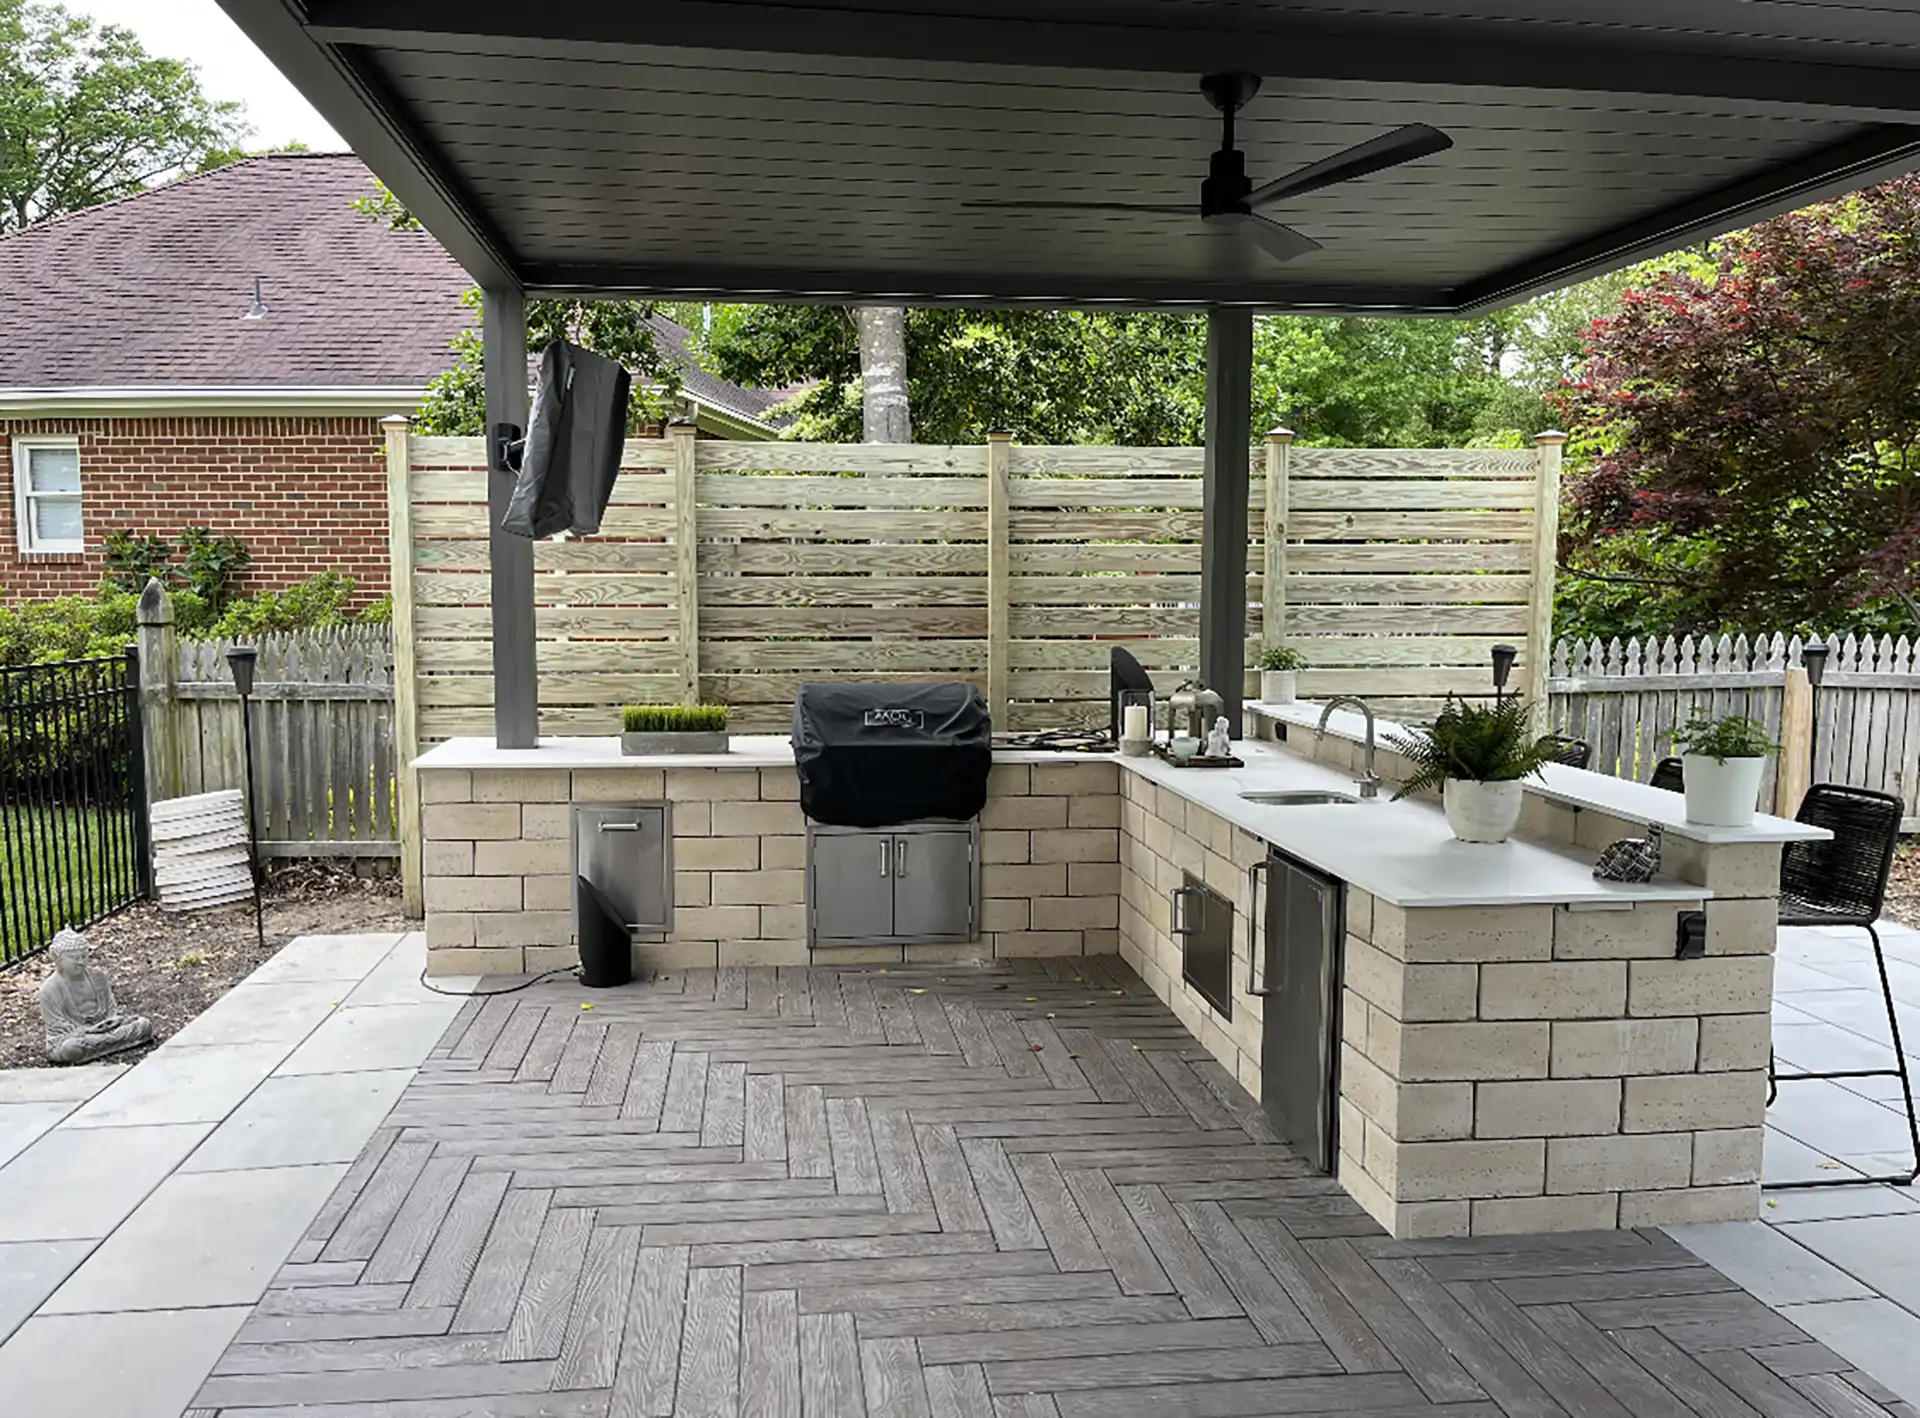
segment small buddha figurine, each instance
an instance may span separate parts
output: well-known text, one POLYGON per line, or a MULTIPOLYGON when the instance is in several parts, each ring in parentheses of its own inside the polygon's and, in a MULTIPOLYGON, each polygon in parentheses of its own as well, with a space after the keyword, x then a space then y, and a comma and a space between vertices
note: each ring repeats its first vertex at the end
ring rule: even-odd
POLYGON ((92 965, 87 938, 71 929, 62 929, 48 947, 55 970, 40 986, 38 998, 46 1033, 47 1057, 56 1064, 81 1064, 152 1041, 153 1024, 144 1016, 120 1014, 107 975, 92 965))
POLYGON ((1205 745, 1205 753, 1209 758, 1226 758, 1232 755, 1228 721, 1225 716, 1219 716, 1208 732, 1205 745))

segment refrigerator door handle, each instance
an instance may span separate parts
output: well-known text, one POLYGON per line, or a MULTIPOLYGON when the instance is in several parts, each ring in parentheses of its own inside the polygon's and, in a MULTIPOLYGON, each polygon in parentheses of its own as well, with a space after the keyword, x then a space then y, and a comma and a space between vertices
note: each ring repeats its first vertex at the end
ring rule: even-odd
POLYGON ((1265 877, 1270 896, 1272 859, 1255 862, 1248 870, 1249 898, 1249 956, 1248 993, 1256 997, 1267 997, 1277 993, 1265 983, 1265 972, 1262 968, 1261 929, 1263 914, 1261 910, 1262 882, 1265 877))

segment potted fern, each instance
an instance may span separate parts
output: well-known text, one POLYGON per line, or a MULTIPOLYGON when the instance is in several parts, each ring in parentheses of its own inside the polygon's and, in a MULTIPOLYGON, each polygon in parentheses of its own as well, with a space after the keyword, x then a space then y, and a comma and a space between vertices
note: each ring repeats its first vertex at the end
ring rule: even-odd
POLYGON ((1269 646, 1261 651, 1258 659, 1260 695, 1261 702, 1277 704, 1291 704, 1296 700, 1298 672, 1308 667, 1305 658, 1297 650, 1283 646, 1269 646))
POLYGON ((1439 788, 1448 822, 1457 840, 1491 844, 1508 840, 1518 822, 1523 802, 1523 779, 1534 774, 1551 758, 1551 749, 1530 732, 1528 706, 1518 698, 1503 699, 1488 707, 1449 698, 1430 731, 1392 735, 1391 746, 1414 764, 1415 771, 1396 793, 1396 799, 1439 788))
POLYGON ((1687 724, 1675 730, 1672 743, 1682 753, 1687 820, 1698 824, 1735 827, 1750 825, 1756 815, 1758 795, 1766 759, 1778 752, 1778 745, 1758 722, 1743 716, 1717 716, 1696 708, 1687 724))
POLYGON ((622 711, 621 753, 627 756, 682 753, 724 753, 728 751, 729 737, 727 731, 729 711, 724 705, 628 705, 622 711))

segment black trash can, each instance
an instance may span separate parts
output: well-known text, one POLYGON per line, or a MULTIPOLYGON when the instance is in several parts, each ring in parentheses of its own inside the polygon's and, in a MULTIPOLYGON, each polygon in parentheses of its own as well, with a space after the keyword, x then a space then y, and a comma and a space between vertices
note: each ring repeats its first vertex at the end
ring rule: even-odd
POLYGON ((597 886, 583 876, 576 876, 576 895, 582 983, 591 988, 606 988, 626 985, 632 982, 631 932, 620 911, 597 886))

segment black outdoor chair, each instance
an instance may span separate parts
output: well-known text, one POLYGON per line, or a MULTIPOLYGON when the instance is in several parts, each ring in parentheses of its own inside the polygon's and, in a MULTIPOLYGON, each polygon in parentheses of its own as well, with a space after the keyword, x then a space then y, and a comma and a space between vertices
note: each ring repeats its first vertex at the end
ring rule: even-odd
POLYGON ((1585 769, 1590 762, 1592 750, 1588 742, 1562 735, 1546 735, 1541 742, 1551 749, 1551 762, 1585 769))
POLYGON ((1667 757, 1658 761, 1649 780, 1649 786, 1673 792, 1684 792, 1684 777, 1683 760, 1678 757, 1667 757))
POLYGON ((1780 1188, 1884 1182, 1910 1186, 1920 1174, 1920 1124, 1916 1120, 1912 1088, 1883 950, 1874 924, 1881 913, 1904 810, 1901 800, 1889 794, 1823 782, 1810 787, 1796 815, 1798 821, 1831 830, 1832 840, 1788 843, 1782 854, 1778 924, 1792 926, 1843 926, 1863 928, 1870 937, 1886 1009, 1895 1066, 1888 1068, 1781 1073, 1770 1051, 1768 1103, 1774 1102, 1781 1081, 1898 1077, 1916 1163, 1906 1173, 1874 1177, 1845 1176, 1770 1185, 1780 1188))

